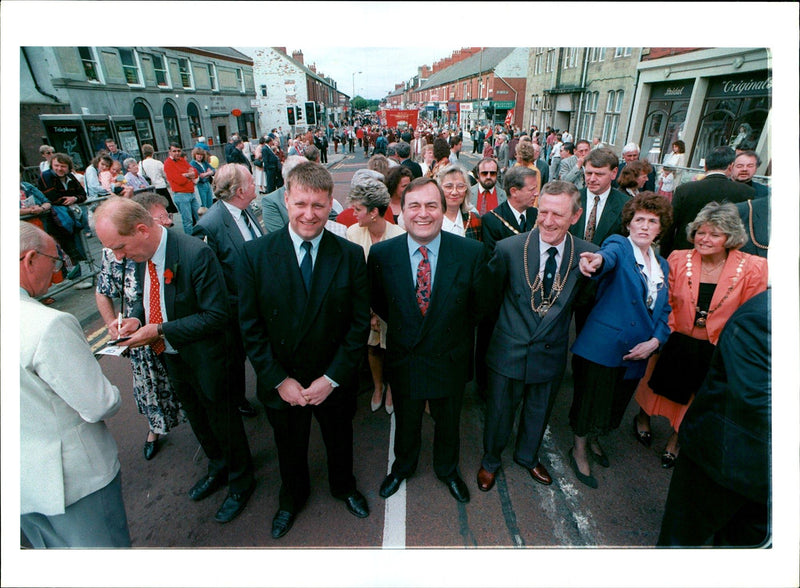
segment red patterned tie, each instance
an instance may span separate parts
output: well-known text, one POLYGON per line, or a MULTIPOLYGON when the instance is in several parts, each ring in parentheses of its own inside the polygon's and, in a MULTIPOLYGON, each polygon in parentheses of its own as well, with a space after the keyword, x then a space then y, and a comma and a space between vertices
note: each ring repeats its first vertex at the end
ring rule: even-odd
POLYGON ((422 260, 418 263, 416 283, 416 294, 417 302, 421 312, 424 317, 430 304, 431 290, 431 271, 427 253, 427 248, 424 246, 420 246, 419 251, 422 256, 422 260))
MULTIPOLYGON (((147 263, 150 282, 149 301, 149 313, 148 324, 159 324, 163 322, 161 310, 160 285, 155 265, 150 259, 147 263)), ((165 344, 163 340, 159 338, 156 342, 152 343, 151 347, 156 354, 161 354, 165 349, 165 344)))

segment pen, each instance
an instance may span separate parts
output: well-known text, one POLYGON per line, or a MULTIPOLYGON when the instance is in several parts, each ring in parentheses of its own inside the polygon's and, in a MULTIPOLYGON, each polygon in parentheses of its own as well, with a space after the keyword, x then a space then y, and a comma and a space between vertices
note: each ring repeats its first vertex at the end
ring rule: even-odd
POLYGON ((118 337, 121 336, 119 332, 121 331, 122 321, 122 313, 121 311, 118 315, 118 337))

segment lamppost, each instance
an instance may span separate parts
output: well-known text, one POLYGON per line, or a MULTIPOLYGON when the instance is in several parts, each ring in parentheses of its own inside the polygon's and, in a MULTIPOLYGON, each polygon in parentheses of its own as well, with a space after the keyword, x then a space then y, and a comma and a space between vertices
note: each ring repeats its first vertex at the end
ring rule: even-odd
POLYGON ((351 101, 355 96, 355 82, 354 84, 355 75, 364 73, 361 71, 357 71, 359 72, 353 72, 352 75, 352 96, 351 101))

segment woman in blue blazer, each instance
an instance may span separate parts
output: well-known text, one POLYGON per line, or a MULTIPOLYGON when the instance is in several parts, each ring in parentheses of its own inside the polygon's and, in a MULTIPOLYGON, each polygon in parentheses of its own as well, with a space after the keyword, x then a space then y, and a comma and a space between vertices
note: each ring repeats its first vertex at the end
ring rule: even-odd
POLYGON ((669 334, 668 317, 670 312, 667 289, 668 263, 661 257, 656 255, 652 246, 672 222, 672 208, 665 197, 646 191, 626 202, 622 214, 622 235, 613 235, 606 239, 598 252, 581 254, 580 267, 583 274, 599 281, 594 305, 572 348, 575 357, 574 372, 574 395, 569 417, 574 437, 574 446, 570 451, 570 464, 579 481, 593 488, 597 488, 597 482, 591 473, 589 458, 606 468, 610 464, 596 438, 617 428, 639 380, 644 375, 648 357, 667 340, 669 334))

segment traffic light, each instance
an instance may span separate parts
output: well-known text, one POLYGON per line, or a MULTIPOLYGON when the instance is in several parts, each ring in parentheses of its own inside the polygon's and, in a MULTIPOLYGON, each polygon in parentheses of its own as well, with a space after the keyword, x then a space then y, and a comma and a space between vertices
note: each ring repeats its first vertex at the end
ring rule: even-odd
POLYGON ((303 116, 303 108, 299 106, 295 106, 295 114, 297 122, 298 125, 303 123, 302 122, 304 117, 303 116))
POLYGON ((306 122, 309 126, 313 126, 317 124, 317 119, 316 106, 315 102, 311 101, 305 101, 305 108, 306 122))
POLYGON ((288 106, 287 108, 288 124, 291 125, 295 125, 295 111, 294 106, 288 106))

